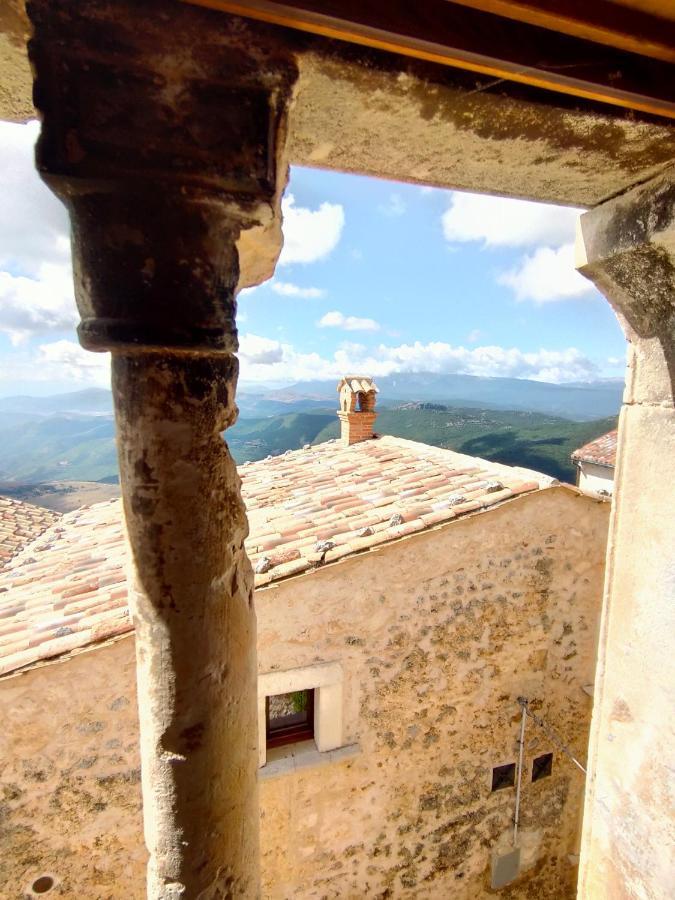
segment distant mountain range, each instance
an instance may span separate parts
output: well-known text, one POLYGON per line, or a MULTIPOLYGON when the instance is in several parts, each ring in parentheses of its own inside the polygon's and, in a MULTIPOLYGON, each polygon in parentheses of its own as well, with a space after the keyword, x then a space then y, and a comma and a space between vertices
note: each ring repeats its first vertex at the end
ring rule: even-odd
POLYGON ((4 419, 5 414, 18 414, 41 417, 46 415, 65 414, 113 415, 112 391, 104 389, 92 388, 74 392, 62 393, 40 397, 23 395, 0 398, 0 412, 4 419))
MULTIPOLYGON (((436 402, 453 406, 538 412, 578 421, 590 420, 618 414, 621 403, 624 382, 618 380, 608 380, 589 383, 559 384, 511 378, 487 378, 465 375, 441 375, 433 373, 407 373, 376 378, 376 383, 379 389, 378 406, 399 406, 407 402, 436 402)), ((258 415, 273 414, 282 411, 275 407, 267 410, 266 405, 283 403, 292 405, 294 410, 300 405, 306 412, 308 403, 319 404, 329 401, 332 406, 337 404, 336 382, 332 381, 310 381, 297 383, 287 388, 257 392, 244 385, 238 395, 239 408, 258 415)))
MULTIPOLYGON (((415 373, 376 379, 379 389, 377 431, 400 436, 504 462, 534 468, 568 481, 575 475, 568 457, 572 450, 612 427, 621 402, 622 384, 613 381, 573 385, 560 385, 513 379, 415 373)), ((44 397, 0 397, 0 494, 19 485, 53 481, 114 481, 118 475, 111 391, 93 389, 44 397)), ((332 381, 301 382, 285 389, 254 388, 244 384, 238 394, 240 419, 224 436, 237 463, 253 460, 338 436, 336 384, 332 381)))
MULTIPOLYGON (((510 378, 487 378, 465 375, 443 375, 432 373, 407 373, 377 378, 376 382, 379 389, 378 406, 396 407, 408 402, 434 402, 453 406, 521 410, 546 414, 581 421, 617 414, 621 404, 623 381, 609 380, 586 383, 560 384, 510 378)), ((237 400, 242 417, 275 415, 284 412, 308 412, 318 409, 337 408, 336 381, 303 381, 283 388, 267 388, 244 383, 239 386, 237 400)), ((0 398, 0 415, 26 419, 54 414, 79 415, 113 415, 112 394, 107 390, 94 388, 75 392, 42 397, 20 396, 0 398)))

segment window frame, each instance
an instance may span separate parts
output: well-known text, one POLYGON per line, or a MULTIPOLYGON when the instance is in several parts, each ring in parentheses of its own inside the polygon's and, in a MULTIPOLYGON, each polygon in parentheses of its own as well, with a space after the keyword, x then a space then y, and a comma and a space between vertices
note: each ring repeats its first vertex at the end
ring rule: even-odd
POLYGON ((265 700, 265 733, 266 749, 270 749, 307 740, 314 740, 314 723, 315 689, 302 689, 308 696, 307 702, 306 721, 298 722, 274 728, 270 728, 270 698, 278 695, 266 695, 265 700))
POLYGON ((302 690, 314 690, 314 742, 318 751, 322 753, 337 749, 344 745, 343 734, 343 671, 340 662, 329 662, 285 670, 262 673, 258 676, 258 729, 259 767, 263 767, 267 762, 266 719, 267 697, 302 690))

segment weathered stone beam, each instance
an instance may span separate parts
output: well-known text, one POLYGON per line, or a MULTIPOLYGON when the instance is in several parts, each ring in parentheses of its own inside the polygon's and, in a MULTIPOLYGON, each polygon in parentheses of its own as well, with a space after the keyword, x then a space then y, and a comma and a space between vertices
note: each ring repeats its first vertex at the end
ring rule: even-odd
POLYGON ((71 217, 76 297, 82 319, 78 333, 85 348, 111 351, 122 490, 133 567, 130 603, 136 627, 145 832, 149 852, 148 896, 160 899, 258 897, 258 865, 256 632, 251 569, 243 547, 247 526, 236 469, 220 434, 236 419, 237 337, 235 322, 237 288, 270 276, 280 249, 280 197, 288 174, 284 154, 287 109, 296 75, 294 59, 264 31, 252 38, 245 23, 172 2, 34 0, 28 8, 35 32, 29 49, 36 73, 35 98, 44 120, 36 160, 45 180, 66 203, 71 217))
POLYGON ((675 169, 585 214, 581 218, 577 247, 580 271, 594 282, 616 309, 629 341, 628 373, 620 426, 613 509, 611 520, 589 760, 589 772, 582 843, 579 897, 661 896, 671 872, 672 814, 672 771, 675 766, 672 686, 675 682, 672 641, 675 630, 675 406, 675 169))
POLYGON ((675 157, 675 133, 671 125, 610 114, 607 109, 567 108, 562 98, 544 94, 525 98, 505 84, 495 89, 448 68, 427 66, 389 54, 350 48, 305 37, 305 49, 299 54, 300 73, 290 132, 289 156, 293 164, 304 165, 435 185, 446 188, 493 193, 583 207, 593 206, 663 171, 675 157))

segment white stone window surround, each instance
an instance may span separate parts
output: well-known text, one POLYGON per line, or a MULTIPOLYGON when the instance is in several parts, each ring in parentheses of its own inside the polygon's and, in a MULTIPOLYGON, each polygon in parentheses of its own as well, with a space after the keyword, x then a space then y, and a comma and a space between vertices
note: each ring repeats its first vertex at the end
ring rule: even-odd
POLYGON ((295 668, 289 670, 268 672, 258 675, 259 767, 266 765, 266 697, 304 690, 314 690, 314 738, 318 752, 322 753, 334 750, 343 745, 343 671, 340 662, 330 662, 295 668))

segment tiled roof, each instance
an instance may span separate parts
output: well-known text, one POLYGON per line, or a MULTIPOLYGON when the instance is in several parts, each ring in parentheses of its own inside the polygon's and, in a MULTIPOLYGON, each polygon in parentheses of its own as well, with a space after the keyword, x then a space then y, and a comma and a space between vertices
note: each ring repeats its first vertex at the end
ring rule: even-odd
POLYGON ((572 459, 576 461, 580 461, 589 462, 610 467, 614 467, 616 462, 617 442, 617 430, 613 430, 599 437, 573 452, 572 459))
POLYGON ((56 521, 60 518, 60 514, 56 512, 10 498, 0 497, 0 568, 16 555, 25 546, 39 536, 56 521))
POLYGON ((11 561, 0 575, 0 675, 41 659, 59 655, 131 630, 127 606, 127 592, 125 572, 126 552, 123 532, 121 500, 112 500, 68 513, 11 561))
POLYGON ((389 436, 344 447, 337 440, 242 466, 240 472, 251 529, 247 549, 256 573, 256 586, 297 573, 319 563, 328 562, 475 511, 550 482, 545 476, 488 462, 430 446, 389 436))
MULTIPOLYGON (((551 479, 533 472, 502 466, 414 442, 388 437, 344 447, 337 440, 239 467, 251 530, 246 546, 254 567, 256 587, 453 519, 549 484, 551 479)), ((113 500, 69 513, 17 556, 0 576, 0 674, 130 631, 125 572, 126 555, 120 500, 113 500)))

